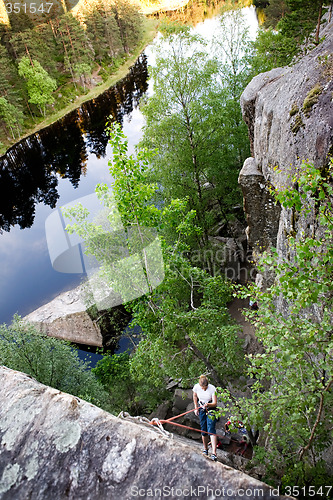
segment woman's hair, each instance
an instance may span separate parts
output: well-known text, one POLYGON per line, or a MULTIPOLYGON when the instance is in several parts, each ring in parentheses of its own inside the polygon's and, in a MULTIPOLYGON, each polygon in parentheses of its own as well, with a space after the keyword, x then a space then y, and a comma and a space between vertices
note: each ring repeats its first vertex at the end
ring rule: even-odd
POLYGON ((199 385, 202 386, 208 386, 209 382, 208 383, 208 379, 205 375, 201 375, 199 378, 199 385))

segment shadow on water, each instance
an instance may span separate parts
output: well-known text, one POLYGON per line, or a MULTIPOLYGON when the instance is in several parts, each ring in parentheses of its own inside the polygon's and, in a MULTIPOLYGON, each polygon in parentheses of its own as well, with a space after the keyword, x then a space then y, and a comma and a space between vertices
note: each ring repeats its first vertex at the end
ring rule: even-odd
POLYGON ((98 158, 105 156, 108 138, 104 129, 109 116, 114 120, 122 124, 124 116, 132 112, 147 89, 148 70, 146 55, 141 55, 125 78, 96 98, 85 103, 78 109, 70 113, 60 120, 35 134, 24 139, 7 151, 6 155, 0 158, 0 231, 10 231, 11 227, 17 224, 23 229, 31 227, 34 221, 36 204, 41 202, 53 208, 56 206, 59 196, 57 187, 59 178, 68 179, 74 188, 78 187, 81 176, 85 175, 88 155, 92 153, 98 158))
POLYGON ((132 326, 130 322, 119 337, 116 344, 113 349, 105 349, 97 347, 84 344, 72 343, 72 344, 77 350, 79 358, 83 361, 89 362, 91 368, 95 367, 98 361, 102 359, 103 355, 112 354, 110 355, 124 353, 125 351, 132 352, 135 347, 139 342, 141 337, 141 328, 137 325, 133 325, 132 326))

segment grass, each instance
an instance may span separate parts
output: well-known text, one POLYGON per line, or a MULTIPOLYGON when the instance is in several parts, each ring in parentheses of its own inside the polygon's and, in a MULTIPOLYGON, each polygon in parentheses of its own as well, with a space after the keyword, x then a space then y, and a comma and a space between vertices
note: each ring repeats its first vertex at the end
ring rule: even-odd
MULTIPOLYGON (((33 134, 57 121, 79 107, 85 102, 95 98, 101 94, 126 76, 129 71, 129 69, 135 62, 144 49, 155 37, 157 32, 158 22, 154 19, 150 19, 144 18, 143 31, 143 36, 140 42, 131 55, 127 57, 125 62, 111 75, 102 83, 96 86, 88 92, 79 96, 74 101, 63 108, 47 116, 32 127, 26 128, 20 140, 33 134)), ((4 154, 8 148, 17 142, 13 140, 11 141, 7 138, 2 137, 0 144, 0 154, 4 154)))

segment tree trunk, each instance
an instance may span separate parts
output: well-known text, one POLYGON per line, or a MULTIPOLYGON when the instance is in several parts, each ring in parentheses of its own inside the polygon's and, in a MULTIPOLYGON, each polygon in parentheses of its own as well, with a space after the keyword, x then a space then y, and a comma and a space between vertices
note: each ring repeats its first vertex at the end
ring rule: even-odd
POLYGON ((318 44, 319 42, 320 24, 321 23, 322 9, 323 2, 320 3, 318 18, 316 33, 315 38, 315 43, 318 44))
POLYGON ((193 352, 201 361, 203 361, 207 369, 210 373, 213 380, 216 384, 217 385, 223 388, 227 388, 224 382, 219 376, 217 372, 209 360, 198 348, 194 343, 188 334, 185 334, 185 339, 193 352))

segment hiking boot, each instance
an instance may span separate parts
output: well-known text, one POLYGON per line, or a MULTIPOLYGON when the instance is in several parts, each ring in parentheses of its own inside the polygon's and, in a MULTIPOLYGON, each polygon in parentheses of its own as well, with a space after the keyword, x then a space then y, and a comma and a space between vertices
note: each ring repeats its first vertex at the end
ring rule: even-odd
POLYGON ((210 456, 211 460, 216 461, 217 461, 217 456, 214 454, 213 454, 210 456))

